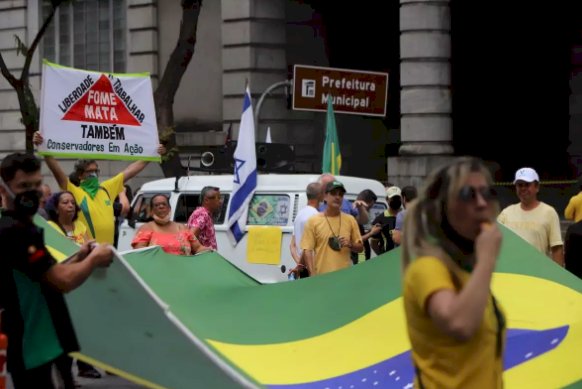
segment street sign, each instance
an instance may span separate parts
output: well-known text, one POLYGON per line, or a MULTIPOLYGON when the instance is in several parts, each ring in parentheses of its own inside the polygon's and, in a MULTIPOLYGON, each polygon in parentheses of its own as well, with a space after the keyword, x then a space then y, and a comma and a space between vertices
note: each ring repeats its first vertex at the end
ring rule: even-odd
POLYGON ((346 69, 318 67, 303 65, 295 65, 293 83, 293 109, 297 110, 320 111, 326 111, 328 94, 332 99, 334 112, 352 114, 384 117, 386 113, 386 107, 388 83, 388 73, 366 71, 346 69))

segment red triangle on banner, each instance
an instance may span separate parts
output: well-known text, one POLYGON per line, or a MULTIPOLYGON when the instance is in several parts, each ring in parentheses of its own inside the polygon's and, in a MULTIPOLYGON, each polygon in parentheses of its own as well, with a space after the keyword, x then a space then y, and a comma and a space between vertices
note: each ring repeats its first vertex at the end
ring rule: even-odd
POLYGON ((135 126, 140 126, 140 122, 129 112, 124 103, 115 92, 108 78, 103 73, 95 84, 73 105, 70 108, 63 117, 62 120, 68 120, 84 122, 104 123, 111 124, 121 124, 135 126))

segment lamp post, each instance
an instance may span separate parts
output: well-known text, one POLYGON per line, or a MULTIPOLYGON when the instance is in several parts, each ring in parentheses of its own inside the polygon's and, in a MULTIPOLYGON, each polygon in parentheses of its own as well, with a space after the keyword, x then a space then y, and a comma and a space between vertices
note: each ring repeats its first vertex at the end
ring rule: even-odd
POLYGON ((281 87, 286 87, 286 94, 290 93, 289 92, 288 88, 292 87, 293 81, 292 79, 278 82, 271 85, 263 92, 259 98, 255 108, 254 116, 255 128, 258 136, 260 110, 264 100, 272 91, 281 87))

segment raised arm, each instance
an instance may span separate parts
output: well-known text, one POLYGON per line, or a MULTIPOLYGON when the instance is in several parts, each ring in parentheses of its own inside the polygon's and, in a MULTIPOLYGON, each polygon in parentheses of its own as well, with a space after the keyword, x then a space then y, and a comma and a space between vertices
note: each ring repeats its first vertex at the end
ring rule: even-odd
MULTIPOLYGON (((136 161, 127 166, 123 172, 124 178, 124 183, 125 183, 138 174, 147 166, 149 162, 145 161, 136 161)), ((166 152, 166 147, 160 144, 157 151, 160 155, 164 155, 166 152)))
POLYGON ((146 161, 135 161, 126 167, 123 172, 124 178, 124 183, 125 183, 138 174, 147 166, 148 162, 146 161))
MULTIPOLYGON (((67 186, 68 178, 58 162, 54 157, 50 156, 45 156, 44 159, 47 165, 53 174, 58 184, 61 189, 66 190, 67 186)), ((44 140, 41 134, 38 131, 33 134, 33 142, 36 147, 42 144, 44 140)))
POLYGON ((426 309, 433 322, 445 333, 461 341, 468 341, 480 327, 485 310, 490 298, 490 283, 501 244, 501 233, 497 226, 493 226, 481 233, 476 242, 476 265, 467 284, 458 292, 447 289, 437 291, 427 298, 426 309))
POLYGON ((353 208, 357 209, 358 213, 356 217, 357 222, 362 225, 367 224, 369 220, 369 214, 364 201, 360 200, 356 200, 353 204, 353 208))

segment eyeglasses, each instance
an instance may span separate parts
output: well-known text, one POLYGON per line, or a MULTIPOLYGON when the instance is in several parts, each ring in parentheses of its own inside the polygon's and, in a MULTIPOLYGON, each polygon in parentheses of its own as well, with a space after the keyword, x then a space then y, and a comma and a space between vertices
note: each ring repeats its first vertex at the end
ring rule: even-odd
POLYGON ((459 200, 467 203, 473 201, 477 200, 477 192, 486 202, 493 200, 497 197, 496 191, 491 187, 486 186, 477 188, 468 185, 461 188, 458 195, 459 200))

